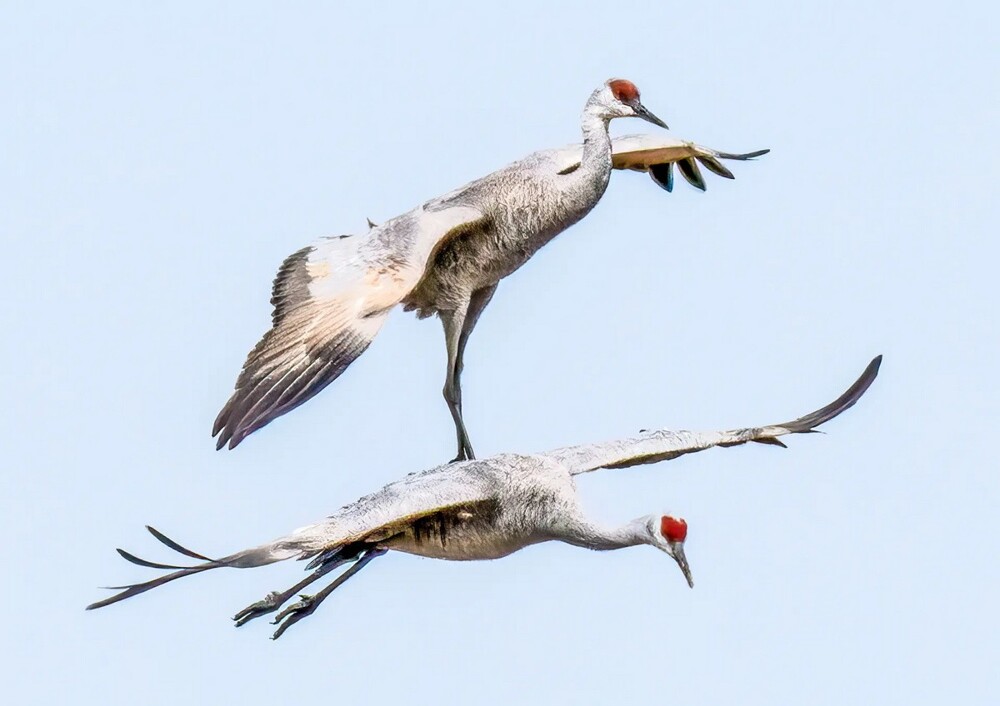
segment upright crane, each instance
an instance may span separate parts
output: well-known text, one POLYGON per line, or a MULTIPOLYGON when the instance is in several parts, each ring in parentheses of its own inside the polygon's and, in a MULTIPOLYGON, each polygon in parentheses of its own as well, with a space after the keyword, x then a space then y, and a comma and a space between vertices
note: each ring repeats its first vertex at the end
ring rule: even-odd
POLYGON ((637 87, 625 79, 610 79, 591 94, 582 114, 583 144, 535 153, 360 234, 325 238, 291 255, 283 263, 273 284, 273 325, 247 357, 232 394, 212 427, 218 448, 237 446, 246 436, 313 397, 336 378, 368 347, 394 307, 401 304, 422 318, 437 314, 443 322, 447 352, 447 369, 443 393, 456 426, 457 460, 475 458, 462 413, 461 373, 466 342, 501 280, 518 269, 542 246, 586 215, 598 202, 607 188, 612 168, 650 172, 654 181, 670 192, 673 187, 673 163, 697 188, 706 188, 696 160, 721 177, 734 178, 718 159, 746 160, 767 153, 727 154, 673 139, 641 135, 612 140, 607 132, 611 119, 636 116, 664 128, 666 124, 643 107, 637 87))

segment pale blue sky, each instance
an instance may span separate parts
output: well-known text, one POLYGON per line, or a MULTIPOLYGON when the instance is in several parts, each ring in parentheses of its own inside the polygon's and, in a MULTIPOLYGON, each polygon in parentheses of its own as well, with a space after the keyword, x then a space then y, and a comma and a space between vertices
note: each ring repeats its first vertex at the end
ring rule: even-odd
MULTIPOLYGON (((3 280, 1 535, 4 541, 0 676, 9 703, 511 703, 850 704, 988 704, 1000 699, 998 396, 997 145, 997 6, 985 3, 624 3, 451 5, 196 3, 6 3, 0 13, 0 177, 3 280), (773 149, 760 162, 734 165, 735 183, 713 177, 704 195, 682 184, 669 196, 642 175, 617 173, 599 208, 502 285, 468 349, 464 407, 479 454, 533 450, 624 435, 643 427, 718 428, 779 421, 829 402, 877 352, 886 354, 881 376, 864 401, 818 436, 793 438, 789 449, 739 448, 584 478, 581 491, 595 516, 612 523, 667 509, 689 518, 693 592, 667 557, 647 547, 602 555, 552 543, 491 563, 449 563, 394 555, 372 565, 276 644, 262 621, 234 631, 228 617, 267 592, 299 580, 301 564, 205 574, 96 613, 82 611, 103 586, 147 578, 152 572, 122 562, 113 547, 166 559, 142 527, 149 522, 199 551, 224 554, 305 524, 392 479, 451 457, 451 420, 440 396, 445 354, 439 323, 395 314, 370 350, 320 397, 229 452, 215 452, 208 432, 247 352, 269 323, 269 283, 282 257, 320 235, 357 231, 534 150, 578 140, 578 113, 592 88, 614 75, 632 78, 675 135, 725 150, 773 149)), ((655 130, 645 123, 619 121, 615 133, 655 130)))

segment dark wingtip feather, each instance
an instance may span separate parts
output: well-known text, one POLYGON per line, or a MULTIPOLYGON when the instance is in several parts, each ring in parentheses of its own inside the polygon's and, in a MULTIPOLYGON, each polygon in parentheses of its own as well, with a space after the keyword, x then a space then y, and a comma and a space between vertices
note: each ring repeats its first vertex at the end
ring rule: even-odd
POLYGON ((662 164, 655 164, 650 167, 650 176, 655 183, 668 192, 672 192, 674 183, 673 176, 673 170, 672 163, 667 162, 662 164))
POLYGON ((729 179, 735 179, 734 174, 714 157, 706 155, 697 156, 698 161, 710 171, 721 177, 729 179))
POLYGON ((815 431, 815 428, 834 418, 854 405, 865 393, 877 377, 882 360, 882 355, 878 355, 871 361, 858 379, 839 397, 835 401, 816 411, 792 421, 776 425, 787 429, 792 433, 803 433, 815 431))
POLYGON ((716 156, 720 158, 725 159, 744 161, 751 160, 769 153, 771 149, 763 149, 751 152, 739 154, 737 153, 731 153, 717 152, 716 156))
POLYGON ((218 435, 220 431, 224 428, 225 423, 224 422, 225 413, 226 409, 224 408, 219 414, 216 418, 213 424, 211 436, 214 437, 218 435))
MULTIPOLYGON (((343 373, 352 362, 366 350, 374 334, 362 335, 357 330, 346 328, 324 342, 322 346, 314 349, 303 361, 293 357, 286 365, 289 350, 297 351, 296 346, 288 347, 287 338, 279 340, 276 354, 261 358, 252 352, 241 378, 240 384, 220 415, 222 428, 216 443, 217 450, 228 444, 229 449, 233 449, 251 434, 314 397, 343 373)), ((266 336, 261 345, 268 341, 266 336)))
POLYGON ((778 446, 782 448, 787 448, 787 445, 779 439, 775 437, 760 437, 762 438, 752 439, 755 443, 778 446))
POLYGON ((679 170, 688 182, 693 186, 703 191, 707 189, 702 175, 696 161, 692 158, 687 158, 678 160, 677 165, 679 170))

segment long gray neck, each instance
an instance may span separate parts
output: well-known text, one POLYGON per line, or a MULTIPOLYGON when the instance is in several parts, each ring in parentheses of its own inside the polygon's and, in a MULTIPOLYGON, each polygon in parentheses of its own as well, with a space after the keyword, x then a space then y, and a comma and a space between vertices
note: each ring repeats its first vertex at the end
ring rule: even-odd
POLYGON ((582 115, 583 150, 581 164, 577 172, 579 177, 591 183, 603 193, 607 186, 612 166, 612 157, 611 140, 608 132, 609 118, 604 115, 603 107, 596 101, 597 92, 588 101, 582 115))
POLYGON ((650 543, 650 536, 647 527, 648 517, 642 517, 615 528, 597 525, 583 519, 577 519, 565 528, 560 539, 566 543, 596 550, 611 550, 650 543))

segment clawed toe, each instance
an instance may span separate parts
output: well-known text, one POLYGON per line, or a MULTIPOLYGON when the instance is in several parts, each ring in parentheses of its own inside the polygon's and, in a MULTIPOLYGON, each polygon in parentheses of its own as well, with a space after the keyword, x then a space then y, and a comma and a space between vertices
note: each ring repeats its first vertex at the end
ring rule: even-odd
POLYGON ((278 639, 284 632, 289 627, 314 612, 315 608, 318 604, 315 600, 315 596, 301 595, 301 600, 286 608, 276 615, 271 624, 279 626, 272 636, 273 641, 278 639))
POLYGON ((254 619, 274 611, 278 609, 286 599, 281 593, 275 591, 270 593, 262 600, 254 603, 237 613, 233 618, 236 627, 239 627, 254 619))
POLYGON ((278 625, 286 617, 293 614, 300 613, 308 614, 313 611, 304 612, 308 609, 312 607, 314 600, 314 596, 304 595, 300 596, 301 600, 289 606, 276 615, 271 624, 278 625))

